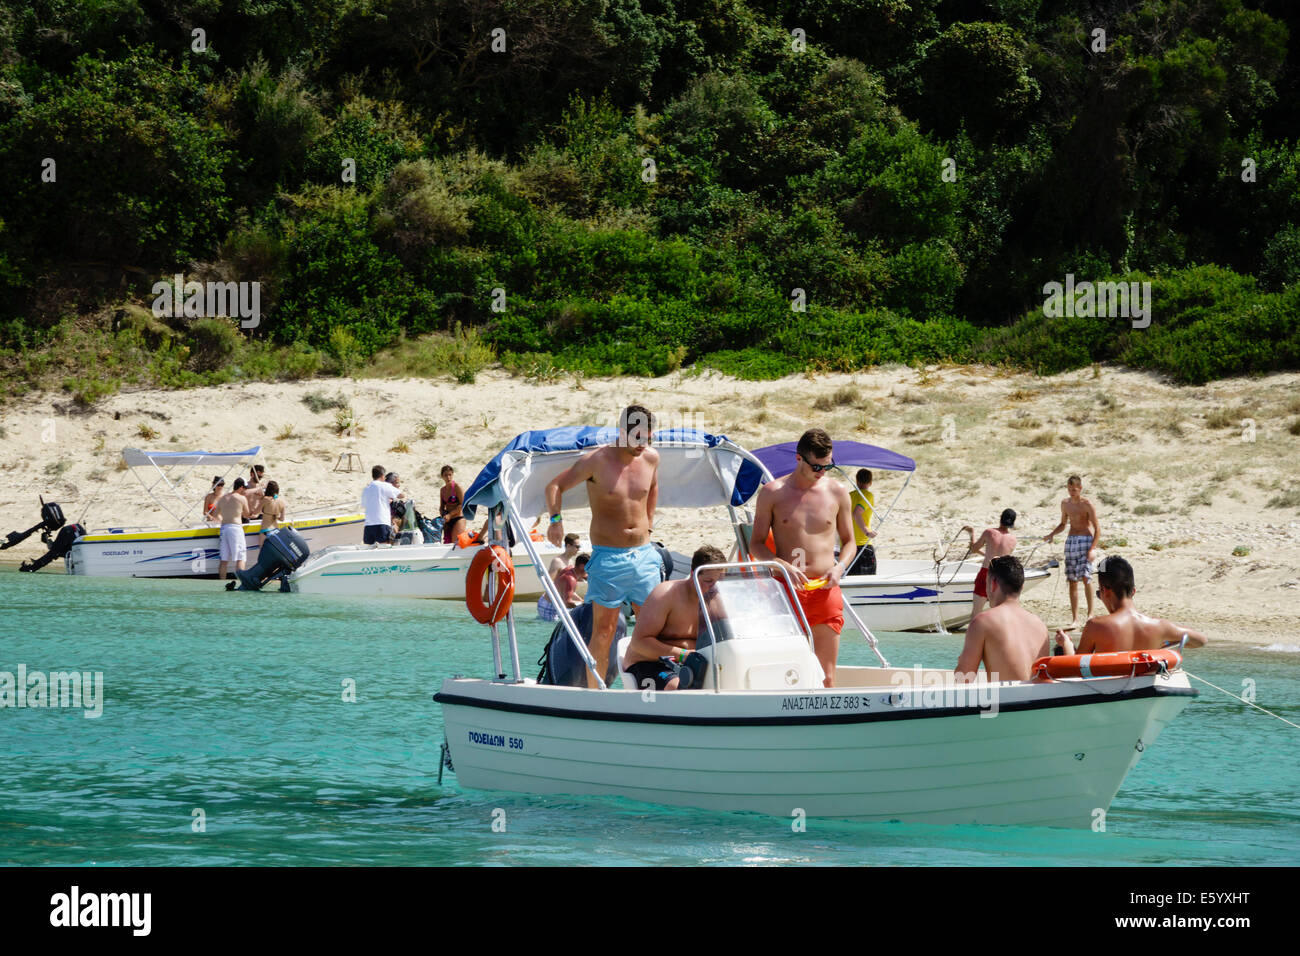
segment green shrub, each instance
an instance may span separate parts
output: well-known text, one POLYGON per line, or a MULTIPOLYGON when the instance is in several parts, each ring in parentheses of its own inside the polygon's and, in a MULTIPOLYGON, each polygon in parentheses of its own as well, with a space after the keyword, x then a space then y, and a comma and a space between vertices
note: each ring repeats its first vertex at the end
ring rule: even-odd
POLYGON ((313 413, 320 413, 331 409, 338 410, 346 409, 349 404, 348 399, 340 393, 334 396, 330 396, 320 391, 306 393, 301 400, 313 413))
POLYGON ((369 376, 387 377, 408 376, 431 378, 447 374, 460 383, 474 383, 477 375, 495 361, 496 355, 476 328, 457 325, 451 334, 435 333, 415 339, 401 339, 391 347, 373 356, 363 373, 369 376))
POLYGON ((196 372, 211 372, 229 365, 239 351, 241 342, 240 334, 230 319, 214 318, 198 319, 190 328, 187 335, 190 352, 190 365, 196 372))

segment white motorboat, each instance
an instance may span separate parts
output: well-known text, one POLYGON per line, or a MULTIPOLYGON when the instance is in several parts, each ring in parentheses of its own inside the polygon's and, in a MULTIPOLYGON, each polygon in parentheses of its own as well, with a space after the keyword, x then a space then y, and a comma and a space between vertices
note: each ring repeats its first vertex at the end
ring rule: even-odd
MULTIPOLYGON (((372 597, 376 596, 465 600, 465 582, 470 563, 478 548, 438 543, 389 547, 337 546, 313 553, 304 565, 287 578, 289 590, 302 593, 372 597)), ((533 557, 521 543, 511 549, 515 575, 515 596, 523 598, 540 596, 542 589, 533 557)), ((546 542, 536 542, 535 547, 543 568, 562 551, 546 542)))
MULTIPOLYGON (((980 558, 956 562, 937 562, 921 560, 879 560, 877 575, 855 575, 842 578, 840 583, 845 599, 854 607, 873 630, 888 631, 916 631, 961 626, 969 620, 974 594, 974 586, 981 564, 980 558)), ((1048 563, 1025 569, 1022 593, 1050 579, 1053 569, 1048 563)))
MULTIPOLYGON (((933 561, 879 558, 875 575, 854 575, 841 578, 840 585, 846 601, 854 607, 872 630, 897 632, 902 631, 940 630, 963 625, 969 620, 974 596, 974 584, 982 563, 981 559, 948 561, 936 553, 933 561)), ((836 441, 834 445, 835 470, 853 488, 853 483, 845 468, 856 467, 907 473, 907 478, 875 528, 882 526, 905 489, 916 466, 913 459, 890 450, 860 442, 836 441)), ((784 442, 752 452, 776 478, 794 471, 796 442, 784 442)), ((1044 560, 1030 566, 1034 551, 1032 547, 1025 558, 1024 591, 1049 580, 1057 562, 1044 560)))
MULTIPOLYGON (((862 632, 880 660, 880 667, 837 667, 837 687, 824 688, 806 619, 786 591, 791 586, 780 564, 750 563, 713 566, 724 574, 709 593, 702 589, 697 568, 694 585, 707 631, 696 647, 704 666, 700 689, 660 692, 607 686, 567 609, 559 616, 566 635, 594 678, 597 688, 543 685, 522 676, 512 611, 503 617, 512 676, 506 677, 500 625, 490 624, 495 679, 448 678, 435 697, 444 712, 443 760, 465 787, 535 793, 606 795, 719 811, 750 811, 797 819, 800 815, 939 823, 1095 825, 1144 751, 1195 695, 1173 654, 1152 674, 1135 666, 1128 676, 955 684, 949 670, 892 668, 851 605, 845 616, 862 632)), ((770 475, 753 455, 722 437, 680 429, 654 435, 660 455, 659 508, 726 506, 735 513, 770 475)), ((492 506, 488 532, 500 540, 499 515, 526 536, 520 516, 540 511, 544 485, 584 451, 615 439, 613 429, 573 428, 525 433, 512 441, 467 493, 467 502, 492 506)))
MULTIPOLYGON (((200 467, 230 470, 246 468, 261 452, 260 446, 239 452, 215 453, 204 451, 164 452, 124 449, 124 459, 154 502, 176 521, 175 529, 158 529, 130 526, 90 529, 75 538, 64 559, 67 574, 122 577, 216 577, 219 567, 219 526, 194 520, 204 493, 183 490, 185 480, 200 467), (137 469, 152 467, 158 476, 148 484, 137 469)), ((361 537, 364 515, 339 508, 320 513, 292 514, 284 524, 298 531, 312 550, 355 541, 361 537)), ((262 539, 260 521, 243 524, 249 564, 256 562, 262 539)))

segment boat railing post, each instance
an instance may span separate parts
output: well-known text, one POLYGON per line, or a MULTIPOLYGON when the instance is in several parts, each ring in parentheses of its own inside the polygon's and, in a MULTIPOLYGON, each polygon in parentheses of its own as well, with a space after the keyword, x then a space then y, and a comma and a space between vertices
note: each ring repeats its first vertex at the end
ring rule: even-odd
POLYGON ((890 665, 880 650, 877 638, 865 624, 852 606, 849 600, 845 600, 843 606, 845 611, 851 618, 854 624, 864 636, 873 651, 884 667, 890 667, 890 665))
MULTIPOLYGON (((572 619, 569 608, 560 595, 557 586, 544 569, 539 555, 528 533, 515 513, 514 507, 509 507, 507 520, 513 521, 516 535, 527 551, 537 570, 539 581, 557 612, 557 618, 584 662, 595 678, 599 689, 607 689, 602 671, 598 669, 594 658, 572 619)), ((497 480, 501 487, 503 500, 513 501, 513 491, 507 484, 506 479, 510 464, 504 462, 497 480)))
MULTIPOLYGON (((517 635, 515 624, 513 606, 513 601, 507 611, 506 619, 507 631, 513 674, 515 683, 522 683, 522 677, 517 635)), ((510 518, 508 506, 503 506, 505 510, 503 516, 503 525, 508 525, 510 518)), ((508 545, 508 535, 505 535, 507 550, 511 550, 508 545)))
MULTIPOLYGON (((490 624, 494 664, 494 672, 499 680, 504 680, 505 676, 503 667, 499 633, 497 623, 490 624)), ((488 601, 488 607, 494 607, 496 596, 496 575, 490 571, 487 575, 488 601)), ((489 509, 487 520, 487 547, 491 547, 495 543, 495 525, 493 509, 489 509)))

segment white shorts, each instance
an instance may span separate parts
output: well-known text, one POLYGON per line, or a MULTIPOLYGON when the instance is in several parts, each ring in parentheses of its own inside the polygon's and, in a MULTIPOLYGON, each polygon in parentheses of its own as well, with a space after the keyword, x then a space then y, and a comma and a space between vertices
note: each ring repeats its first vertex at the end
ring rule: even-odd
POLYGON ((220 531, 219 561, 233 562, 245 561, 247 556, 247 549, 244 531, 242 524, 222 524, 220 531))

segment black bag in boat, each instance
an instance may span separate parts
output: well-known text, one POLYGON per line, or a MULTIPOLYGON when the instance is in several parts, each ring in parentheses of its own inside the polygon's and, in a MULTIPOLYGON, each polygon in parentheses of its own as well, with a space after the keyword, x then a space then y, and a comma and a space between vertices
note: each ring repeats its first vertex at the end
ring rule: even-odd
POLYGON ((234 571, 242 590, 258 590, 274 578, 287 575, 302 565, 308 558, 310 550, 304 538, 292 527, 281 527, 265 534, 255 566, 242 571, 234 571))
MULTIPOLYGON (((537 662, 541 667, 537 680, 539 684, 579 687, 587 687, 587 667, 561 621, 557 622, 549 640, 537 662)), ((606 685, 610 686, 619 672, 617 657, 618 642, 627 634, 627 624, 620 613, 616 631, 611 641, 608 661, 604 678, 606 685)), ((590 646, 593 622, 593 612, 591 603, 586 603, 570 611, 577 629, 586 643, 590 646)))

